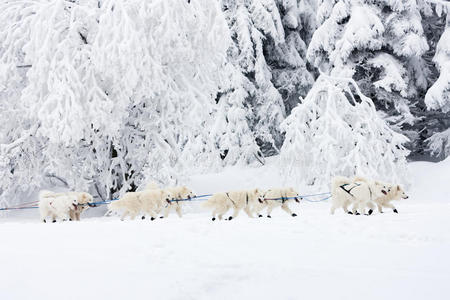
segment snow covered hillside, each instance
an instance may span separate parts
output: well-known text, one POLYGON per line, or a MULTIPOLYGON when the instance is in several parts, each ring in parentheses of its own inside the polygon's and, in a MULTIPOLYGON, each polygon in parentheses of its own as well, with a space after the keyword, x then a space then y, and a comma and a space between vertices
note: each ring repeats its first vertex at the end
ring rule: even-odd
MULTIPOLYGON (((329 202, 312 203, 304 202, 291 208, 300 215, 294 219, 278 209, 272 219, 262 218, 250 219, 243 215, 232 221, 212 222, 207 212, 187 207, 185 216, 181 220, 173 214, 167 219, 152 221, 147 220, 121 221, 114 217, 108 218, 101 217, 104 207, 88 210, 83 221, 48 224, 39 223, 37 210, 5 213, 1 216, 0 233, 2 240, 0 250, 0 299, 239 299, 447 299, 450 289, 448 282, 450 278, 450 202, 448 190, 450 179, 450 158, 440 163, 409 163, 413 181, 409 191, 410 199, 395 203, 400 214, 388 211, 368 217, 345 215, 340 211, 333 216, 329 214, 329 202)), ((266 187, 281 184, 282 180, 272 162, 268 166, 252 169, 231 168, 217 174, 192 176, 190 184, 198 194, 249 186, 266 187)))

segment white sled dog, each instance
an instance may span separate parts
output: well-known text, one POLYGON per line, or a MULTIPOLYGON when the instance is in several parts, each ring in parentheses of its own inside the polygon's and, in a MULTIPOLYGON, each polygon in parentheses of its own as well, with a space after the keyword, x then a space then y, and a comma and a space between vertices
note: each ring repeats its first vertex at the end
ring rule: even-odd
POLYGON ((84 192, 50 192, 52 196, 52 197, 69 196, 77 197, 76 198, 79 204, 75 207, 70 209, 69 216, 69 220, 72 221, 79 221, 81 213, 91 207, 93 202, 93 196, 88 193, 84 192))
MULTIPOLYGON (((376 203, 379 213, 383 213, 382 207, 391 208, 393 212, 398 213, 398 211, 394 205, 389 202, 394 200, 407 199, 409 198, 400 185, 396 184, 392 184, 376 181, 373 183, 379 187, 381 187, 388 193, 384 194, 384 193, 379 197, 375 198, 374 201, 376 203)), ((365 177, 358 176, 353 179, 355 181, 368 181, 365 177)))
POLYGON ((201 205, 205 208, 212 209, 212 221, 216 220, 216 215, 222 221, 223 216, 229 209, 234 208, 234 214, 227 219, 230 220, 237 217, 240 211, 243 209, 249 217, 253 218, 252 209, 257 202, 263 202, 263 192, 258 189, 254 189, 250 190, 242 190, 227 192, 217 193, 215 194, 205 202, 201 205))
POLYGON ((51 191, 44 190, 39 192, 39 208, 41 219, 45 223, 50 216, 52 222, 56 222, 57 219, 64 221, 70 219, 70 210, 77 209, 78 201, 77 196, 66 193, 55 193, 51 191))
POLYGON ((190 189, 185 186, 179 186, 175 187, 172 187, 165 189, 171 193, 171 194, 175 199, 168 204, 165 205, 163 209, 163 216, 160 217, 163 218, 167 218, 171 210, 175 210, 177 214, 181 219, 182 215, 182 211, 181 206, 183 202, 184 201, 178 201, 176 200, 189 199, 195 197, 194 193, 190 189))
MULTIPOLYGON (((121 220, 123 220, 128 216, 133 220, 140 212, 151 215, 151 220, 154 220, 159 212, 160 212, 164 205, 169 204, 173 198, 170 192, 160 189, 151 189, 138 192, 128 192, 124 194, 124 196, 119 199, 108 204, 108 211, 104 216, 109 216, 113 212, 122 213, 121 220)), ((145 219, 144 215, 141 219, 145 219)))
POLYGON ((299 195, 294 188, 290 187, 291 188, 276 188, 267 190, 264 195, 264 199, 262 203, 256 203, 254 210, 258 217, 262 217, 261 212, 264 208, 267 208, 267 217, 271 219, 271 214, 273 209, 277 207, 281 207, 285 212, 294 217, 298 215, 294 213, 289 209, 288 203, 294 201, 299 203, 302 198, 299 195))
POLYGON ((377 198, 387 194, 387 191, 381 186, 376 185, 374 181, 353 180, 353 179, 341 176, 335 176, 332 181, 332 189, 331 193, 332 197, 332 201, 331 214, 333 214, 337 208, 342 208, 346 213, 355 214, 365 214, 365 208, 369 206, 369 215, 373 212, 375 206, 372 201, 373 201, 377 198), (348 212, 348 205, 353 204, 352 212, 348 212))

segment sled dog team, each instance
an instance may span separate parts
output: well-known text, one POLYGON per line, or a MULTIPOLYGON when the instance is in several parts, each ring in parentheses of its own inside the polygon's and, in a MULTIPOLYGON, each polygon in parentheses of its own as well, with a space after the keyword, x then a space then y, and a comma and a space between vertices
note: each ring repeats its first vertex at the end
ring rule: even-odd
MULTIPOLYGON (((242 190, 216 193, 203 203, 202 207, 209 209, 212 213, 212 220, 222 220, 224 215, 229 211, 233 211, 232 215, 225 219, 230 220, 237 217, 242 210, 251 218, 255 216, 262 217, 262 211, 266 209, 267 217, 271 218, 272 210, 279 207, 293 217, 298 216, 287 206, 291 201, 299 203, 302 198, 293 188, 275 188, 265 191, 258 189, 242 190)), ((383 207, 390 208, 397 214, 397 210, 390 202, 394 200, 407 199, 408 197, 399 185, 389 184, 371 180, 361 177, 350 178, 338 176, 332 180, 332 200, 331 215, 340 207, 348 214, 365 214, 367 207, 369 216, 374 210, 376 205, 381 214, 383 207)), ((123 197, 108 204, 108 210, 105 216, 109 216, 113 213, 120 214, 121 221, 128 217, 133 220, 139 215, 143 220, 147 214, 154 221, 160 213, 160 218, 168 217, 170 211, 175 211, 179 217, 182 217, 182 206, 184 202, 179 199, 190 199, 195 197, 193 191, 184 186, 172 187, 164 189, 159 188, 155 183, 149 183, 143 191, 125 193, 123 197)), ((59 193, 48 191, 41 191, 39 195, 39 207, 42 221, 46 222, 49 218, 53 223, 57 220, 80 220, 80 214, 89 207, 93 206, 93 198, 90 194, 83 192, 69 192, 59 193)))

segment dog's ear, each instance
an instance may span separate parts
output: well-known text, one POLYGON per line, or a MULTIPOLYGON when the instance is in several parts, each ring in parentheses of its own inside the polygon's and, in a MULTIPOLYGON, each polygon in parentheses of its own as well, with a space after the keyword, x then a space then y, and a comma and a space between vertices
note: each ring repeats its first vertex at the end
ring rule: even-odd
POLYGON ((257 188, 255 188, 254 191, 255 194, 258 194, 259 193, 259 189, 257 188))
POLYGON ((400 185, 397 185, 397 191, 400 191, 401 189, 400 185))

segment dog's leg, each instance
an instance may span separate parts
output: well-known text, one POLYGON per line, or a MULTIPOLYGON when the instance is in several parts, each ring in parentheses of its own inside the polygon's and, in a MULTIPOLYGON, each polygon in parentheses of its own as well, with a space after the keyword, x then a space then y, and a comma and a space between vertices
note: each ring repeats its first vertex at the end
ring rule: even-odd
POLYGON ((228 220, 232 220, 232 219, 237 217, 238 216, 241 209, 237 207, 236 208, 235 206, 233 215, 228 218, 228 220))
POLYGON ((398 213, 398 211, 395 206, 390 203, 384 203, 384 205, 382 206, 389 208, 391 208, 392 209, 394 213, 398 213))
POLYGON ((127 210, 125 210, 122 215, 120 219, 122 221, 124 221, 125 217, 129 215, 129 211, 127 210))
POLYGON ((367 205, 369 208, 368 215, 371 215, 373 212, 375 208, 375 206, 372 202, 368 202, 367 205))
POLYGON ((358 210, 361 215, 364 215, 365 213, 365 209, 366 203, 365 203, 361 201, 358 206, 358 210))
POLYGON ((253 218, 253 215, 251 211, 249 206, 246 206, 244 209, 245 213, 249 216, 247 217, 253 218))
POLYGON ((274 206, 269 204, 267 208, 267 217, 270 218, 271 218, 271 213, 274 207, 274 206))
POLYGON ((334 205, 335 204, 333 204, 330 210, 330 214, 333 215, 334 215, 336 208, 334 205))
POLYGON ((163 217, 166 218, 168 217, 170 208, 171 208, 171 204, 167 205, 169 206, 163 208, 163 217))
POLYGON ((298 215, 294 213, 293 213, 288 206, 287 203, 283 203, 281 206, 282 209, 290 215, 294 217, 298 215))
POLYGON ((217 208, 213 210, 212 213, 212 221, 215 221, 216 220, 217 208))
POLYGON ((156 219, 157 218, 157 214, 159 214, 153 210, 148 210, 147 212, 150 216, 150 220, 152 221, 156 219))
POLYGON ((382 206, 381 204, 377 203, 377 205, 379 213, 383 213, 382 206))
POLYGON ((342 205, 342 208, 346 214, 354 214, 348 210, 348 207, 350 203, 347 201, 342 205))
POLYGON ((180 206, 178 204, 175 209, 177 214, 181 219, 182 217, 182 211, 180 206))

